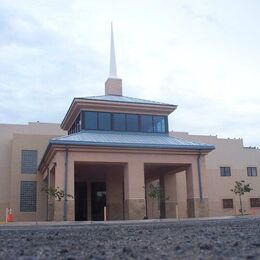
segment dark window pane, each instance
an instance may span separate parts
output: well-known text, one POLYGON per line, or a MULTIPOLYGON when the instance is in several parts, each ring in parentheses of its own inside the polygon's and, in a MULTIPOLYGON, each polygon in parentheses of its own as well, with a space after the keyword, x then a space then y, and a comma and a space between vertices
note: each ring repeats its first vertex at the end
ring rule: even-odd
POLYGON ((144 132, 153 132, 153 123, 152 116, 144 115, 142 115, 141 118, 141 131, 144 132))
POLYGON ((111 130, 111 115, 112 114, 108 113, 99 112, 98 116, 98 120, 99 130, 111 130))
POLYGON ((223 199, 223 208, 233 208, 233 199, 223 199))
POLYGON ((128 114, 127 117, 127 131, 138 131, 138 115, 130 114, 128 114))
POLYGON ((221 176, 231 176, 231 172, 230 167, 220 167, 220 172, 221 176))
POLYGON ((36 210, 37 191, 37 185, 36 181, 21 181, 20 196, 20 211, 23 212, 35 212, 36 210))
POLYGON ((97 112, 84 112, 84 119, 85 127, 83 128, 90 130, 96 130, 97 128, 97 112))
POLYGON ((250 198, 250 206, 253 207, 260 207, 260 198, 250 198))
POLYGON ((21 155, 21 173, 24 174, 36 174, 37 172, 37 150, 22 150, 21 155))
POLYGON ((121 131, 125 131, 126 126, 124 125, 126 125, 125 118, 125 114, 123 114, 115 113, 113 116, 113 130, 121 131))
POLYGON ((154 132, 161 133, 165 133, 166 131, 165 122, 165 118, 162 116, 154 116, 154 132))
POLYGON ((255 167, 247 167, 247 175, 250 176, 255 176, 253 177, 257 176, 257 168, 255 167))

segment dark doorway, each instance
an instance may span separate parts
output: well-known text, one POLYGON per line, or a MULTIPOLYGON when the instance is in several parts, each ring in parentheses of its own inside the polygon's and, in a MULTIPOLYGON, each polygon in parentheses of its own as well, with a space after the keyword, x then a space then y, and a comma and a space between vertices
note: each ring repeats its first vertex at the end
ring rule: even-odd
POLYGON ((75 220, 78 221, 84 221, 88 220, 87 217, 87 182, 75 182, 75 220))
POLYGON ((91 184, 91 196, 92 214, 92 220, 97 221, 103 221, 104 219, 104 208, 106 205, 106 183, 104 182, 96 182, 91 184))

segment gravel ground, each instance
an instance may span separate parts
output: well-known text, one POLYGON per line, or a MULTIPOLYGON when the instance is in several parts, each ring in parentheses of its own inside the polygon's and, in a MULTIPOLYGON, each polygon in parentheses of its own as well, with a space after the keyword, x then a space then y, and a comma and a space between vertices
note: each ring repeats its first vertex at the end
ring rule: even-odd
POLYGON ((116 259, 230 259, 260 259, 260 218, 236 218, 234 219, 210 220, 197 220, 166 222, 162 222, 141 224, 115 224, 67 225, 59 226, 37 225, 17 227, 8 227, 4 225, 0 225, 0 259, 116 259))

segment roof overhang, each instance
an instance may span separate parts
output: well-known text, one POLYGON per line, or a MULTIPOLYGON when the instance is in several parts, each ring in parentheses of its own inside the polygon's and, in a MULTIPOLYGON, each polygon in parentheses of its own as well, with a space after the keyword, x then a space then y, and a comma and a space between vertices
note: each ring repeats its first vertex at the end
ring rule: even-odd
POLYGON ((197 155, 195 154, 201 155, 205 155, 216 148, 213 146, 198 147, 183 145, 174 146, 160 145, 145 145, 131 144, 133 145, 114 144, 94 143, 74 142, 68 141, 70 142, 55 140, 51 140, 46 150, 38 167, 38 171, 42 172, 46 169, 53 158, 56 152, 60 151, 64 151, 69 147, 69 151, 93 152, 126 153, 139 153, 156 154, 160 153, 161 154, 166 154, 197 155))
POLYGON ((85 110, 93 111, 93 110, 97 111, 118 112, 122 112, 144 114, 144 113, 149 114, 155 114, 162 115, 166 116, 173 112, 177 107, 176 105, 148 104, 124 102, 118 102, 99 100, 93 100, 82 98, 74 98, 61 124, 61 128, 64 130, 69 130, 75 119, 80 112, 80 111, 85 110))

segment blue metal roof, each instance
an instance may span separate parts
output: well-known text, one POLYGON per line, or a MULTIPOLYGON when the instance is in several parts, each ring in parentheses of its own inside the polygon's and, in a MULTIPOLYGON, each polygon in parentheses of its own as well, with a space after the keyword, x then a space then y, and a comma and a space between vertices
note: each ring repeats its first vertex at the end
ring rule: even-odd
POLYGON ((131 148, 136 147, 143 148, 178 149, 193 149, 197 150, 202 149, 209 150, 213 150, 215 146, 211 145, 189 141, 181 138, 177 138, 167 135, 169 134, 157 134, 137 133, 115 132, 111 132, 83 131, 78 133, 56 138, 50 139, 50 144, 65 144, 78 145, 95 146, 120 147, 131 148))
POLYGON ((170 106, 176 106, 174 105, 165 103, 154 101, 147 100, 136 98, 123 96, 109 95, 105 95, 101 96, 93 96, 81 98, 78 99, 91 100, 103 101, 116 102, 130 103, 145 104, 157 105, 170 106))

